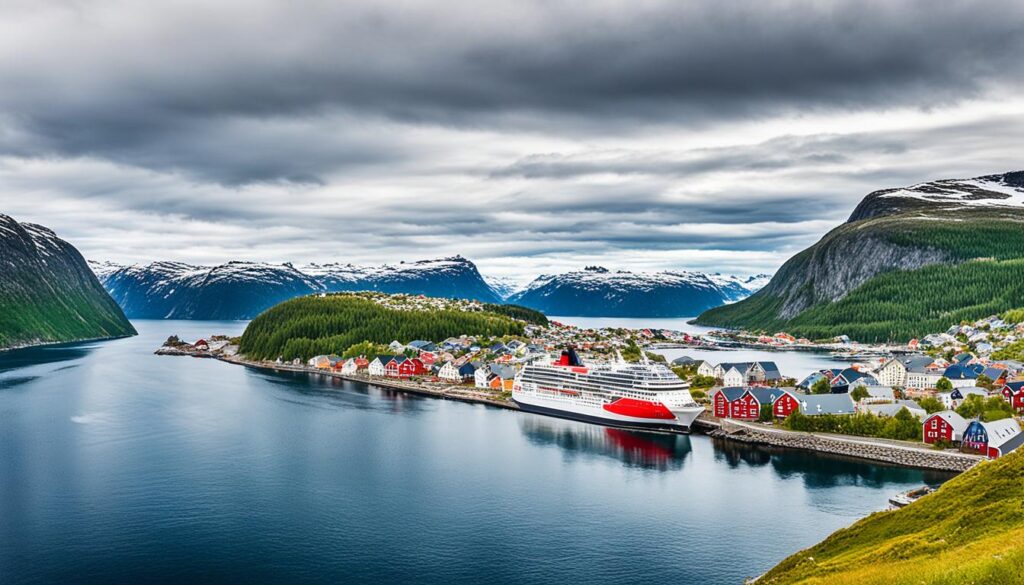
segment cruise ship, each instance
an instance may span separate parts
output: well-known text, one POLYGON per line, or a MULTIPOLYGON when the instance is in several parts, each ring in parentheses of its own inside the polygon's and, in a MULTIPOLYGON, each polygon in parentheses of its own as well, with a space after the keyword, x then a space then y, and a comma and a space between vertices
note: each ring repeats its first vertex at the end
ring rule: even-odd
POLYGON ((525 411, 618 427, 689 431, 691 424, 704 409, 691 398, 688 384, 679 379, 667 366, 647 361, 637 364, 627 364, 620 357, 616 363, 586 366, 582 363, 573 349, 563 351, 560 359, 549 365, 534 364, 525 366, 515 377, 512 393, 513 400, 525 411))

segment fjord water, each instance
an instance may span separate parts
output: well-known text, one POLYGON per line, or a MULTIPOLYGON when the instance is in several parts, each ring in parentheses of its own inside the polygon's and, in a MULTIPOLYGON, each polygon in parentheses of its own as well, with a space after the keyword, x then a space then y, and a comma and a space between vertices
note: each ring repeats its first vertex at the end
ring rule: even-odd
POLYGON ((0 353, 0 583, 337 583, 623 583, 627 582, 738 583, 872 511, 884 509, 889 494, 925 483, 939 483, 949 476, 818 456, 719 443, 707 438, 629 432, 450 401, 415 397, 316 376, 266 373, 210 360, 153 356, 152 351, 172 332, 190 340, 213 332, 240 333, 243 322, 136 321, 139 338, 0 353))

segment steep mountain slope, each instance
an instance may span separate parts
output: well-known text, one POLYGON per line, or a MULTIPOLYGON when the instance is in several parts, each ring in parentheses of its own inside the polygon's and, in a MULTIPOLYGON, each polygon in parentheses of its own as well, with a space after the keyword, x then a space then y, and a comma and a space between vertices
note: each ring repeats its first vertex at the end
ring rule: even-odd
POLYGON ((118 306, 103 289, 83 258, 74 247, 59 238, 49 229, 35 224, 21 224, 8 216, 0 214, 0 349, 20 346, 132 335, 136 333, 118 306))
POLYGON ((900 340, 945 327, 961 318, 972 318, 1024 304, 1017 278, 1022 266, 1013 260, 1024 257, 1024 171, 964 180, 945 180, 871 193, 856 208, 848 221, 825 235, 819 242, 788 260, 763 290, 740 303, 707 311, 696 320, 699 324, 754 329, 781 329, 815 338, 845 333, 863 341, 900 340))
POLYGON ((944 484, 938 491, 903 509, 877 513, 835 533, 814 547, 792 555, 759 579, 758 584, 777 585, 794 583, 825 584, 896 585, 986 583, 1024 583, 1024 549, 1019 545, 1024 536, 1024 453, 1019 451, 995 461, 983 463, 944 484))
POLYGON ((498 295, 485 283, 473 263, 461 257, 371 267, 335 264, 300 266, 237 262, 211 267, 204 267, 172 262, 158 262, 143 266, 114 267, 106 263, 93 263, 93 267, 113 297, 131 318, 222 319, 250 319, 273 305, 292 298, 318 292, 373 291, 457 298, 471 298, 487 302, 500 302, 498 295))
POLYGON ((509 302, 536 309, 550 315, 632 317, 682 317, 697 314, 706 309, 744 298, 764 280, 761 276, 742 279, 735 277, 688 272, 636 273, 621 271, 612 272, 602 267, 588 267, 581 271, 539 277, 524 289, 507 298, 509 302))

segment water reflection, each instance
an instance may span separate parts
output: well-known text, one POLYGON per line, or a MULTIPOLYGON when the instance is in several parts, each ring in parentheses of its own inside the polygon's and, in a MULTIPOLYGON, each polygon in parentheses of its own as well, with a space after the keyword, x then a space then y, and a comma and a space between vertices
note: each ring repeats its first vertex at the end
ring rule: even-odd
POLYGON ((685 459, 692 449, 689 436, 626 430, 524 413, 517 418, 520 429, 531 443, 539 445, 557 445, 570 455, 598 455, 619 459, 625 466, 664 471, 681 468, 685 459))
POLYGON ((397 413, 406 413, 424 411, 427 406, 423 398, 416 395, 312 372, 297 372, 285 370, 261 370, 246 368, 251 375, 286 391, 279 399, 288 402, 309 406, 314 408, 339 407, 397 413))
POLYGON ((67 344, 61 345, 27 348, 0 352, 0 373, 31 366, 37 366, 81 359, 89 355, 97 346, 93 344, 67 344))
POLYGON ((937 486, 956 475, 952 473, 937 471, 912 469, 869 462, 858 459, 801 450, 740 443, 723 439, 713 439, 716 460, 726 462, 732 469, 744 465, 759 467, 769 465, 780 479, 800 478, 808 489, 818 489, 845 486, 859 486, 880 489, 891 483, 905 484, 924 483, 937 486))

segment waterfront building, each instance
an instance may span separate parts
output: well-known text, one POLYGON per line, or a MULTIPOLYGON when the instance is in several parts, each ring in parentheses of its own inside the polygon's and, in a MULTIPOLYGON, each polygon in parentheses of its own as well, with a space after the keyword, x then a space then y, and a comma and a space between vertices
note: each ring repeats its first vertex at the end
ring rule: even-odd
POLYGON ((990 422, 983 422, 979 420, 972 421, 964 432, 961 449, 966 451, 979 453, 993 459, 1005 455, 1019 447, 1024 441, 1024 436, 1017 421, 1013 417, 990 422))
POLYGON ((460 382, 462 379, 459 372, 459 368, 455 366, 454 362, 447 362, 439 368, 437 374, 440 379, 453 382, 460 382))
POLYGON ((948 410, 935 413, 925 418, 923 422, 923 441, 928 444, 933 444, 940 441, 944 441, 948 443, 958 443, 962 440, 964 431, 968 428, 969 422, 953 410, 948 410))
POLYGON ((849 394, 844 393, 842 394, 812 394, 800 396, 800 412, 805 415, 810 416, 815 416, 827 414, 840 415, 852 415, 855 411, 855 406, 853 401, 849 394))

